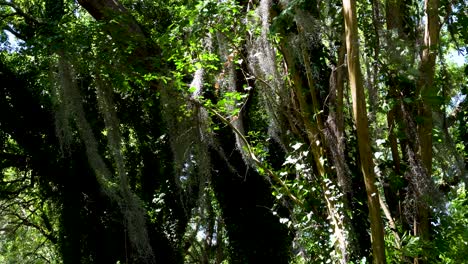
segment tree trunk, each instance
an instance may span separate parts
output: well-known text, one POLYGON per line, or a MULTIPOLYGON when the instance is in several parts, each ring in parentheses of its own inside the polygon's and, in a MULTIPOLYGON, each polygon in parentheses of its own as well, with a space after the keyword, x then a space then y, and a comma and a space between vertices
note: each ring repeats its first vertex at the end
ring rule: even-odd
MULTIPOLYGON (((433 85, 435 70, 435 63, 437 51, 437 47, 439 40, 439 29, 440 25, 438 16, 439 0, 425 0, 426 24, 425 23, 424 43, 419 70, 419 76, 417 85, 418 93, 422 99, 417 112, 423 121, 418 125, 419 147, 418 151, 424 167, 426 171, 426 176, 431 182, 432 166, 432 131, 433 127, 432 108, 434 104, 434 99, 437 95, 437 91, 433 85)), ((415 234, 419 236, 424 240, 430 240, 430 209, 425 199, 431 195, 428 193, 422 193, 423 200, 418 203, 417 208, 417 214, 415 226, 415 234)), ((424 263, 425 261, 420 261, 416 258, 414 263, 424 263)))
MULTIPOLYGON (((159 58, 161 53, 160 47, 149 41, 143 30, 131 14, 119 1, 111 0, 78 0, 78 3, 92 16, 97 20, 103 22, 105 31, 112 37, 112 41, 116 43, 120 50, 126 53, 130 50, 130 54, 127 58, 131 66, 144 69, 150 72, 154 70, 155 66, 161 67, 165 66, 156 58, 159 58)), ((152 83, 152 86, 160 87, 158 84, 152 83)))
POLYGON ((381 217, 378 191, 376 187, 376 181, 370 143, 367 114, 359 57, 358 33, 356 13, 356 0, 343 0, 343 8, 345 24, 348 61, 348 71, 349 81, 351 89, 353 102, 353 113, 356 124, 358 144, 358 148, 360 156, 361 170, 363 174, 367 193, 369 211, 371 226, 371 234, 374 263, 386 263, 385 255, 383 226, 381 217))
POLYGON ((437 13, 439 5, 439 0, 425 0, 426 14, 426 21, 424 39, 424 48, 423 48, 419 70, 418 89, 422 99, 422 104, 419 110, 423 122, 418 126, 419 140, 419 155, 420 153, 424 165, 430 175, 432 168, 432 129, 433 125, 432 114, 432 106, 434 103, 434 98, 437 94, 437 90, 433 86, 435 70, 435 64, 438 41, 439 41, 439 19, 437 13))

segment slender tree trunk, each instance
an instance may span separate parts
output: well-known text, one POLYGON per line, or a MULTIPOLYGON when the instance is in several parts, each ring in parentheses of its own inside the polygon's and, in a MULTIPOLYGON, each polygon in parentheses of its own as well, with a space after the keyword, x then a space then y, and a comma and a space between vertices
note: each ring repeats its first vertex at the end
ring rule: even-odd
POLYGON ((393 168, 396 174, 400 176, 401 169, 400 171, 401 166, 400 155, 399 155, 397 138, 395 134, 395 130, 396 130, 395 126, 396 124, 395 119, 395 115, 396 109, 394 108, 387 113, 387 123, 389 131, 389 135, 388 138, 392 155, 393 164, 393 168))
MULTIPOLYGON (((387 122, 389 133, 388 139, 390 144, 393 162, 393 168, 396 174, 400 176, 400 169, 401 167, 399 150, 398 149, 398 142, 396 134, 396 128, 397 120, 401 117, 397 110, 399 107, 398 93, 397 88, 398 84, 397 78, 392 76, 393 72, 387 76, 390 80, 389 90, 388 95, 395 100, 395 104, 390 110, 387 114, 387 122)), ((403 15, 400 9, 404 4, 400 0, 386 0, 385 4, 386 22, 386 26, 388 31, 396 30, 399 38, 404 38, 403 31, 403 24, 402 26, 403 15)), ((392 43, 394 38, 392 34, 387 34, 386 39, 387 43, 392 43)))
POLYGON ((361 170, 363 174, 367 193, 369 211, 371 226, 371 234, 374 263, 385 263, 384 235, 379 200, 379 194, 376 185, 376 181, 370 143, 367 114, 359 57, 358 33, 356 11, 356 0, 343 0, 343 9, 345 22, 348 63, 348 69, 349 81, 351 88, 353 103, 353 112, 357 131, 358 147, 360 156, 361 170))
MULTIPOLYGON (((418 115, 422 118, 422 122, 418 125, 419 147, 418 151, 425 169, 427 171, 426 176, 430 178, 432 173, 432 159, 433 155, 432 146, 432 132, 433 126, 432 109, 437 91, 433 85, 435 70, 435 63, 437 51, 437 47, 439 40, 439 32, 440 24, 438 16, 439 0, 425 0, 426 24, 425 23, 424 43, 419 70, 419 77, 417 85, 418 93, 422 100, 418 110, 418 115)), ((430 197, 430 193, 422 193, 423 201, 420 201, 417 206, 417 214, 415 226, 415 234, 419 236, 424 240, 430 240, 430 209, 424 198, 430 197)), ((424 263, 426 262, 415 259, 414 263, 424 263)))
POLYGON ((403 25, 403 15, 401 9, 404 5, 403 6, 404 3, 400 0, 387 0, 385 3, 386 20, 387 28, 388 30, 397 29, 399 34, 397 35, 402 36, 403 32, 401 29, 402 29, 403 25))
POLYGON ((423 163, 430 174, 432 167, 432 129, 433 125, 432 118, 432 101, 437 92, 433 85, 435 70, 435 64, 438 41, 439 41, 439 19, 437 14, 437 10, 439 6, 439 0, 425 0, 426 14, 426 21, 424 39, 424 48, 422 52, 421 61, 419 72, 418 87, 422 100, 422 106, 420 109, 420 113, 423 119, 422 124, 418 127, 419 131, 418 131, 420 139, 419 150, 423 163))
POLYGON ((317 98, 313 99, 317 105, 307 103, 306 99, 308 91, 312 90, 311 95, 314 95, 312 80, 309 77, 310 86, 305 82, 299 72, 296 68, 293 57, 290 51, 292 47, 289 47, 283 43, 282 52, 291 73, 294 84, 293 88, 298 100, 300 111, 302 115, 302 120, 304 124, 312 153, 315 167, 320 178, 320 185, 321 185, 326 203, 328 213, 330 218, 330 222, 333 227, 333 232, 337 240, 337 244, 334 245, 335 249, 340 255, 339 263, 346 263, 348 258, 347 254, 348 244, 345 227, 342 218, 337 214, 339 213, 331 193, 328 192, 324 180, 327 176, 327 169, 321 159, 325 155, 323 146, 325 143, 321 131, 324 131, 324 126, 320 118, 314 120, 314 116, 318 117, 317 98))
POLYGON ((426 21, 424 39, 424 47, 421 58, 421 62, 419 70, 418 89, 422 99, 422 104, 419 110, 423 122, 419 125, 418 130, 420 143, 419 146, 419 153, 421 156, 423 163, 430 175, 432 168, 432 129, 433 125, 432 114, 432 109, 433 99, 436 95, 437 91, 433 86, 435 70, 435 64, 437 49, 439 38, 439 20, 438 15, 439 0, 425 0, 426 14, 426 21))

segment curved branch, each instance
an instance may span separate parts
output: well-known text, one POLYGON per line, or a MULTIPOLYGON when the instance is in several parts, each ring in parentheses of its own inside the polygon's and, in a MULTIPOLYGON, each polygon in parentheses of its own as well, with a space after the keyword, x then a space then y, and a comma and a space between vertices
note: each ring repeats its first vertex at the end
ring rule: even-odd
MULTIPOLYGON (((147 45, 147 38, 142 29, 135 19, 130 13, 119 1, 113 0, 78 0, 78 3, 93 17, 97 20, 105 23, 105 29, 109 35, 113 38, 115 42, 125 50, 131 48, 134 54, 140 58, 150 57, 150 55, 160 53, 158 47, 153 47, 150 49, 147 45)), ((151 66, 149 66, 148 70, 151 70, 151 66)))
POLYGON ((17 38, 23 40, 27 39, 28 38, 24 35, 14 30, 11 26, 7 25, 3 27, 3 29, 9 32, 17 38))
POLYGON ((40 21, 39 21, 34 17, 30 15, 24 11, 13 1, 8 1, 0 0, 0 6, 2 5, 4 6, 8 6, 15 10, 17 15, 19 15, 23 17, 28 24, 40 24, 40 21))
POLYGON ((211 107, 204 105, 200 102, 194 99, 188 99, 192 102, 198 106, 202 107, 206 109, 212 113, 221 120, 224 124, 228 125, 241 140, 245 144, 246 150, 250 157, 255 163, 258 167, 265 171, 267 175, 281 186, 284 190, 289 198, 295 203, 301 206, 303 205, 302 201, 301 201, 296 197, 292 193, 285 183, 276 173, 271 170, 261 161, 257 158, 250 144, 243 134, 228 120, 221 114, 211 107))

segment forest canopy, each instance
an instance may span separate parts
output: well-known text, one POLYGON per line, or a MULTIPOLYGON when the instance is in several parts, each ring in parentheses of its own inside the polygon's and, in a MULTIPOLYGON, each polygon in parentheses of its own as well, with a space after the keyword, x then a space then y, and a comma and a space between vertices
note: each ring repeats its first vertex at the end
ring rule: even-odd
POLYGON ((0 263, 225 263, 463 263, 468 249, 468 125, 468 3, 464 0, 373 0, 369 1, 263 0, 242 1, 226 0, 0 0, 0 263))

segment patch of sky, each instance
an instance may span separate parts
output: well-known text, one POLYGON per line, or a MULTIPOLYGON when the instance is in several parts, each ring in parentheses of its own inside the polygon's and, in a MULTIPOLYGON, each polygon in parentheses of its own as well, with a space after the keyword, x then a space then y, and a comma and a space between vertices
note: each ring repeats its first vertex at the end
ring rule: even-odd
POLYGON ((467 59, 466 54, 467 56, 467 49, 465 48, 460 48, 462 49, 458 50, 455 49, 449 52, 447 56, 447 60, 450 62, 452 62, 456 65, 460 67, 464 65, 468 62, 467 59))
POLYGON ((24 41, 21 40, 17 38, 10 32, 6 30, 4 30, 1 35, 0 40, 0 50, 5 50, 11 53, 19 51, 24 41))

